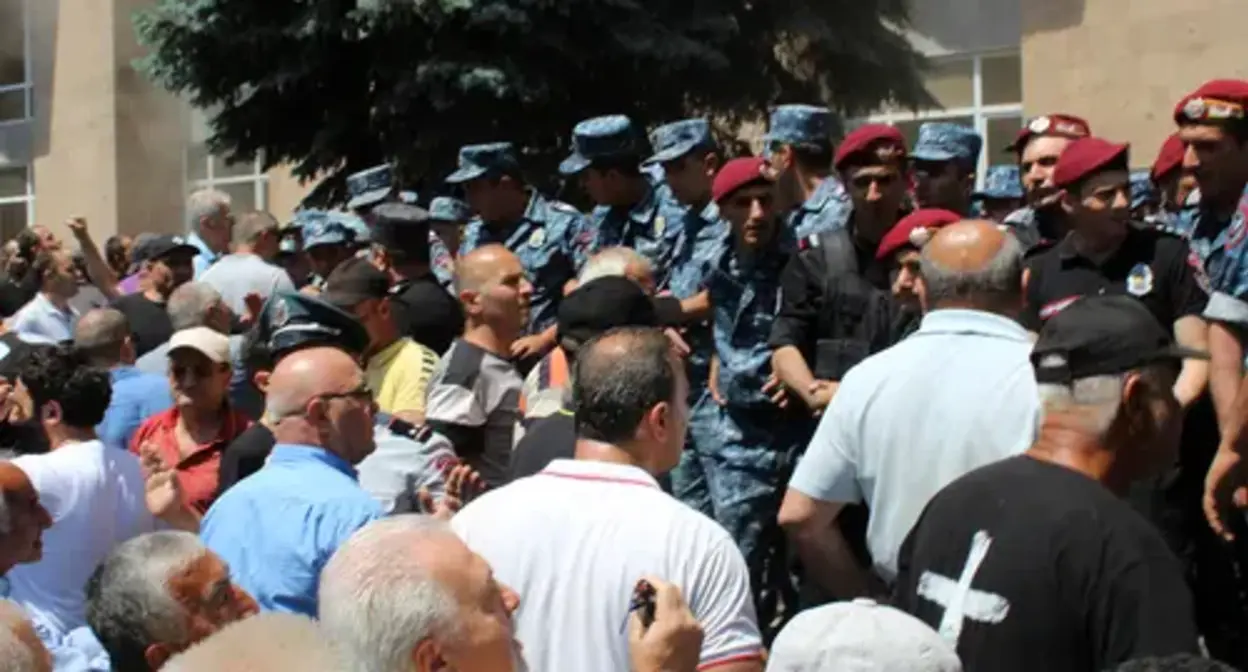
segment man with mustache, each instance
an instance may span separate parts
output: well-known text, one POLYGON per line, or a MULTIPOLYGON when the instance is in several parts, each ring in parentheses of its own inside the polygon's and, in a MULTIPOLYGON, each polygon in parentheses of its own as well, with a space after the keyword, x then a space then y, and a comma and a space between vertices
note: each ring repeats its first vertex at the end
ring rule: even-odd
POLYGON ((1007 150, 1016 154, 1024 193, 1025 206, 1006 217, 1003 224, 1010 227, 1025 247, 1044 249, 1061 240, 1067 230, 1059 203, 1060 194, 1051 181, 1058 159, 1063 151, 1073 140, 1091 135, 1089 125, 1081 118, 1065 114, 1050 114, 1033 118, 1019 132, 1007 150))

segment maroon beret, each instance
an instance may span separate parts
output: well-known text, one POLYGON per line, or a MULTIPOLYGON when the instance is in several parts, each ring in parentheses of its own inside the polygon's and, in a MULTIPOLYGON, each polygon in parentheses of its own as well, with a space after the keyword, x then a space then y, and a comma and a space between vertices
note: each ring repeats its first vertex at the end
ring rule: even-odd
POLYGON ((724 165, 714 178, 712 186, 712 200, 717 202, 741 188, 756 182, 770 183, 770 178, 767 171, 767 162, 761 157, 746 157, 731 160, 724 165))
POLYGON ((874 150, 879 144, 888 144, 895 145, 900 152, 901 157, 905 156, 907 142, 903 134, 895 127, 885 124, 867 124, 856 129, 848 134, 839 145, 835 153, 833 161, 833 167, 838 170, 842 169, 844 163, 865 153, 874 150))
POLYGON ((1213 121, 1214 122, 1245 118, 1245 108, 1248 104, 1248 81, 1223 79, 1208 81, 1194 91, 1181 98, 1174 109, 1174 118, 1177 124, 1213 121))
POLYGON ((1117 161, 1121 161, 1125 165, 1128 160, 1129 145, 1112 143, 1101 138, 1089 137, 1079 139, 1068 145, 1059 158, 1053 172, 1054 185, 1059 188, 1065 188, 1102 169, 1117 161))
POLYGON ((1150 170, 1150 177, 1154 182, 1158 181, 1174 170, 1181 166, 1185 151, 1185 145, 1176 133, 1169 136, 1162 145, 1157 157, 1150 170))
POLYGON ((1079 117, 1066 114, 1051 114, 1034 117, 1017 133, 1013 142, 1005 148, 1008 152, 1021 153, 1029 141, 1034 137, 1039 136, 1062 137, 1076 139, 1090 136, 1090 127, 1087 121, 1079 117))
POLYGON ((877 249, 876 258, 882 260, 887 258, 898 250, 906 246, 921 248, 928 242, 936 229, 961 221, 963 217, 956 212, 939 208, 926 208, 916 210, 899 220, 883 237, 877 249))

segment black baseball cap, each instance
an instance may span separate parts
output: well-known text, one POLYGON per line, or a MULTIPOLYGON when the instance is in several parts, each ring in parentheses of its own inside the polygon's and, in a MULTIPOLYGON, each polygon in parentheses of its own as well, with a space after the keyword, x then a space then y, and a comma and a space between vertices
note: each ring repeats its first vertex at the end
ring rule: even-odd
POLYGON ((357 356, 362 355, 369 343, 369 336, 362 324, 352 315, 318 298, 295 292, 275 292, 267 301, 249 335, 251 341, 264 345, 271 356, 275 359, 295 350, 312 346, 336 347, 357 356))
POLYGON ((193 256, 199 253, 199 249, 180 236, 164 234, 141 239, 135 244, 131 254, 132 263, 136 264, 147 261, 163 258, 178 252, 182 252, 193 256))
POLYGON ((323 297, 326 302, 341 308, 350 308, 368 299, 379 299, 389 296, 391 287, 390 278, 366 259, 356 257, 342 262, 327 276, 323 297))
POLYGON ((633 281, 621 276, 611 276, 596 279, 574 290, 561 301, 557 314, 557 338, 562 347, 574 349, 583 343, 611 329, 628 326, 645 326, 654 327, 678 324, 680 320, 680 305, 678 300, 666 298, 652 299, 633 281))
POLYGON ((1138 299, 1125 296, 1093 296, 1078 299, 1046 321, 1033 348, 1031 359, 1039 384, 1064 384, 1086 377, 1122 373, 1157 361, 1189 359, 1209 359, 1208 353, 1176 345, 1168 332, 1138 299))

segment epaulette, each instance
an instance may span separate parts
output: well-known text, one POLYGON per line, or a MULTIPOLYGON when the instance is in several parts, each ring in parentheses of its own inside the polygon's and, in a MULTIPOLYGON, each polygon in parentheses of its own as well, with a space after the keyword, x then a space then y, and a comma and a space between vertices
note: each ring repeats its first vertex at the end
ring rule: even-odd
POLYGON ((804 250, 818 248, 820 245, 819 238, 819 234, 812 234, 799 240, 798 245, 799 252, 804 250))
POLYGON ((390 417, 386 426, 393 433, 422 443, 429 440, 433 432, 432 428, 427 425, 418 425, 396 417, 390 417))

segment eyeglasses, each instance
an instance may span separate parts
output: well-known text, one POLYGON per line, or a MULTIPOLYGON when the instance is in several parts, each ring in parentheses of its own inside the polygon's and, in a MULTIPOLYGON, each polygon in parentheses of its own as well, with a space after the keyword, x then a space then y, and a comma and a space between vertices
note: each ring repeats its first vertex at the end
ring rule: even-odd
POLYGON ((193 374, 197 378, 205 378, 210 376, 214 373, 229 368, 224 364, 201 363, 192 364, 187 364, 175 363, 170 365, 169 370, 172 376, 176 379, 180 379, 189 374, 193 374))
POLYGON ((317 395, 314 397, 328 402, 335 399, 352 399, 364 402, 371 402, 373 398, 372 391, 368 388, 367 383, 362 383, 357 387, 349 391, 338 393, 326 393, 317 395))

